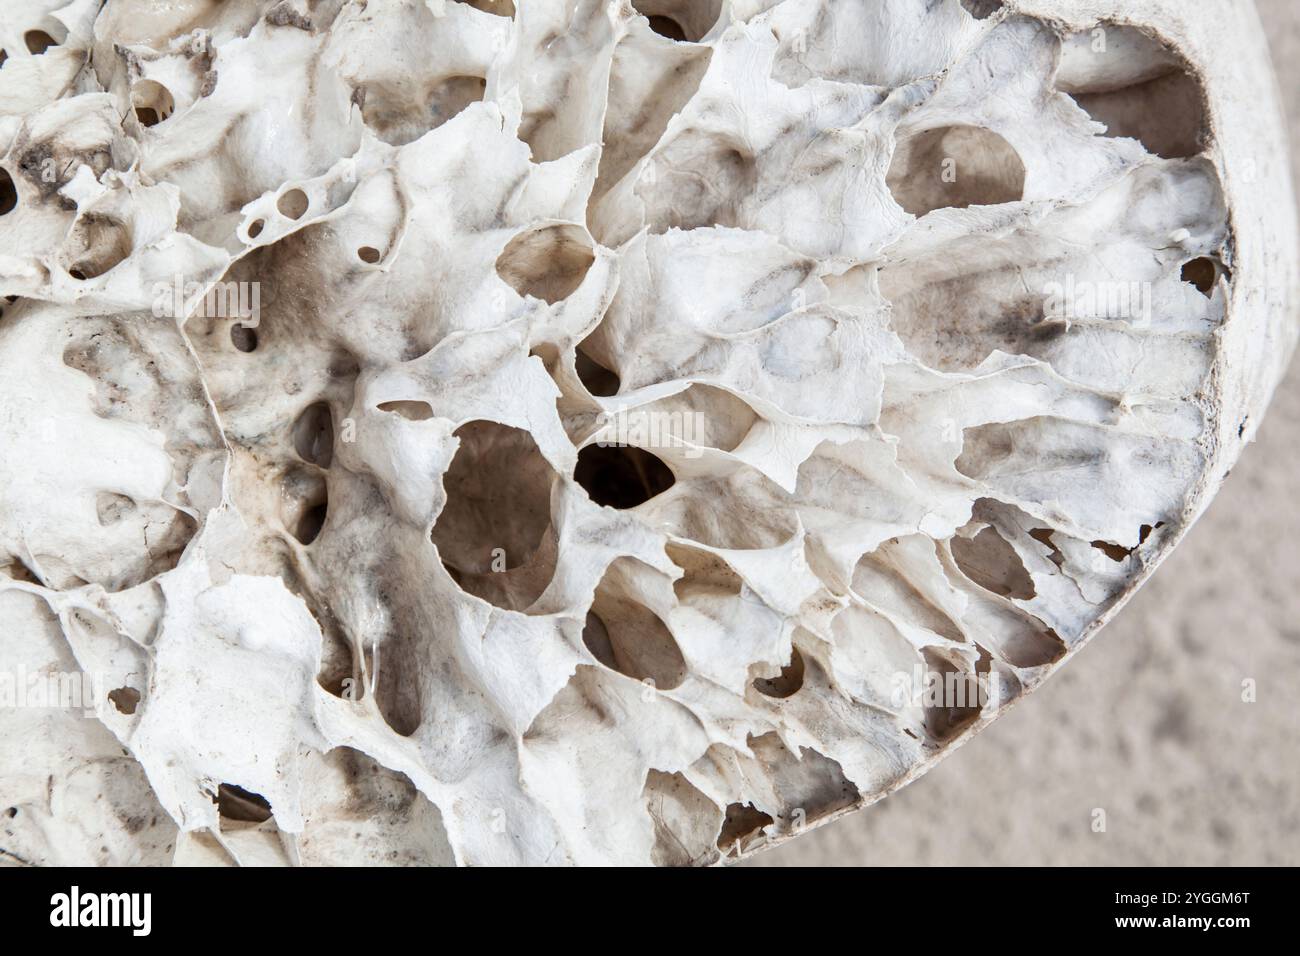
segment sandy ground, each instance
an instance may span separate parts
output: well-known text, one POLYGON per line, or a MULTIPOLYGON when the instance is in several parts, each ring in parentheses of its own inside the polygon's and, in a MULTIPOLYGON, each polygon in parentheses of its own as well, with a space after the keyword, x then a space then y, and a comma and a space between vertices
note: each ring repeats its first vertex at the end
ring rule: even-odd
MULTIPOLYGON (((1300 739, 1296 727, 1296 694, 1300 682, 1299 503, 1294 482, 1300 474, 1300 366, 1292 365, 1257 436, 1204 517, 1130 605, 1057 676, 922 779, 880 803, 752 859, 749 866, 954 864, 1221 865, 1300 863, 1300 739), (1257 701, 1242 702, 1242 680, 1256 681, 1257 701), (1106 832, 1093 832, 1096 809, 1105 810, 1106 832)), ((1300 1, 1259 0, 1291 125, 1294 166, 1300 174, 1300 1)))

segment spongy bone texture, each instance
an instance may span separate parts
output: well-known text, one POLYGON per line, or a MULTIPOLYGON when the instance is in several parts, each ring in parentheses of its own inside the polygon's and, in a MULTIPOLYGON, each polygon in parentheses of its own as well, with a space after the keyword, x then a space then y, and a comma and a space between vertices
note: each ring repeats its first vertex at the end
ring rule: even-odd
POLYGON ((997 4, 945 0, 190 0, 7 0, 0 13, 0 183, 8 200, 0 239, 0 639, 11 698, 52 677, 88 677, 82 710, 18 705, 0 711, 0 853, 29 863, 708 863, 741 855, 898 787, 1048 674, 1165 552, 1196 511, 1218 443, 1217 345, 1239 275, 1197 67, 1143 23, 1074 29, 997 4), (978 695, 934 694, 934 676, 978 695))

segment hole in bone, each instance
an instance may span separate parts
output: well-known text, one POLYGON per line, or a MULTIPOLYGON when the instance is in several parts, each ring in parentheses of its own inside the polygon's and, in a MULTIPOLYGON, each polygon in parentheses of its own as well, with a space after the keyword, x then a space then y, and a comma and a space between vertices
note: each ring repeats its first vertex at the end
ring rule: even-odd
POLYGON ((136 502, 128 496, 109 492, 101 492, 96 496, 97 515, 100 526, 107 526, 118 522, 131 513, 137 510, 136 502))
POLYGON ((368 264, 375 264, 379 262, 381 258, 381 254, 378 249, 368 246, 363 246, 358 249, 357 254, 359 259, 368 264))
POLYGON ((257 349, 258 339, 256 329, 236 322, 231 328, 230 333, 232 343, 239 352, 250 353, 257 349))
POLYGON ((722 9, 722 0, 632 0, 632 7, 648 19, 650 28, 654 33, 675 41, 700 41, 718 22, 722 9))
POLYGON ((286 475, 282 483, 281 494, 281 518, 284 526, 302 545, 309 545, 316 539, 323 528, 327 517, 328 497, 327 483, 321 474, 296 467, 286 475))
POLYGON ((250 239, 254 239, 258 237, 263 230, 265 223, 263 219, 257 219, 248 226, 247 234, 250 239))
POLYGON ((1190 157, 1199 154, 1205 146, 1206 128, 1202 89, 1175 51, 1135 28, 1109 23, 1063 38, 1055 88, 1071 97, 1094 120, 1106 126, 1105 136, 1136 138, 1150 153, 1169 159, 1190 157))
POLYGON ((1008 598, 1028 600, 1036 596, 1032 579, 1013 547, 992 527, 984 527, 972 538, 954 536, 950 543, 954 559, 963 573, 975 583, 991 592, 1008 598))
POLYGON ((1211 297, 1220 273, 1219 265, 1213 259, 1206 257, 1199 257, 1189 261, 1182 266, 1180 273, 1181 281, 1192 284, 1200 292, 1207 297, 1211 297))
POLYGON ((669 628, 658 616, 637 599, 629 569, 636 563, 630 559, 617 559, 607 570, 599 585, 583 629, 583 641, 593 656, 605 666, 637 681, 650 681, 658 690, 670 690, 679 686, 685 678, 687 670, 683 656, 669 628))
POLYGON ((621 385, 620 377, 614 372, 600 364, 579 346, 576 350, 575 361, 576 372, 580 381, 590 394, 597 397, 609 397, 617 394, 621 385))
POLYGON ((1115 543, 1102 540, 1095 540, 1090 543, 1093 548, 1103 553, 1106 557, 1115 562, 1120 563, 1124 562, 1129 556, 1132 550, 1124 547, 1115 543))
POLYGON ((629 424, 644 423, 647 434, 657 438, 675 438, 695 446, 714 448, 731 453, 742 443, 759 417, 750 405, 729 391, 710 385, 695 383, 680 392, 626 413, 625 417, 629 424))
POLYGON ((420 636, 406 630, 396 630, 389 633, 378 646, 368 640, 362 647, 361 654, 364 672, 373 676, 374 699, 385 721, 394 732, 404 737, 411 737, 424 723, 425 693, 426 680, 421 674, 426 653, 420 636))
POLYGON ((302 189, 295 188, 287 191, 278 198, 276 205, 278 211, 287 218, 294 220, 300 219, 307 211, 310 204, 306 194, 302 189))
POLYGON ((222 783, 213 802, 217 804, 219 814, 223 819, 235 822, 261 823, 269 819, 272 815, 270 803, 260 795, 246 790, 234 784, 222 783))
POLYGON ((721 824, 722 811, 680 772, 668 773, 649 769, 642 794, 643 804, 654 826, 654 845, 650 856, 655 866, 688 866, 709 861, 716 856, 715 836, 721 824))
POLYGON ((59 45, 59 41, 45 31, 37 29, 28 31, 24 35, 24 42, 29 52, 34 55, 40 55, 46 52, 49 48, 59 45))
POLYGON ((927 681, 934 684, 925 688, 924 722, 928 736, 936 742, 943 743, 958 735, 979 717, 980 711, 978 672, 960 669, 934 648, 922 648, 922 655, 926 665, 927 681))
MULTIPOLYGON (((872 603, 882 610, 952 641, 964 641, 963 633, 946 611, 935 605, 933 597, 917 587, 904 571, 909 567, 904 558, 901 564, 891 542, 876 551, 862 556, 855 568, 852 580, 852 589, 859 595, 871 595, 872 603)), ((836 627, 842 618, 847 624, 852 618, 848 615, 841 615, 836 621, 836 627)))
POLYGON ((8 214, 16 208, 18 199, 16 187, 9 171, 0 166, 0 215, 8 214))
POLYGON ((961 0, 961 5, 971 16, 978 20, 983 20, 1000 10, 1003 5, 1002 0, 961 0))
POLYGON ((361 677, 359 661, 354 646, 327 600, 306 588, 290 586, 290 590, 304 601, 309 612, 320 628, 322 636, 320 668, 316 677, 318 686, 333 696, 350 701, 361 700, 365 695, 365 683, 361 677))
POLYGON ((1002 204, 1020 200, 1023 196, 1025 173, 1023 162, 1008 142, 998 134, 980 127, 956 125, 926 130, 908 135, 899 142, 886 177, 886 183, 896 202, 908 213, 921 216, 938 209, 1002 204))
POLYGON ((109 271, 131 255, 132 249, 130 230, 124 223, 110 217, 98 214, 86 214, 79 219, 68 241, 68 255, 75 260, 75 267, 69 270, 71 275, 80 280, 97 277, 109 271))
POLYGON ((8 58, 7 53, 2 49, 0 49, 0 68, 4 68, 3 67, 8 58))
POLYGON ((639 42, 638 34, 632 33, 616 45, 611 65, 598 178, 588 206, 588 222, 595 227, 597 202, 659 143, 673 117, 681 113, 696 94, 712 57, 710 47, 685 44, 664 48, 664 44, 639 42))
POLYGON ((1048 549, 1048 557, 1059 569, 1064 563, 1064 556, 1054 543, 1052 530, 1043 528, 1034 528, 1029 531, 1029 535, 1048 549))
POLYGON ((840 763, 809 747, 801 747, 792 752, 774 731, 757 736, 749 735, 748 744, 768 779, 772 780, 776 791, 780 796, 783 808, 775 813, 775 823, 785 831, 797 830, 800 824, 815 822, 831 813, 856 804, 860 798, 859 789, 844 773, 840 763))
POLYGON ((633 508, 668 490, 676 482, 673 473, 663 461, 649 452, 633 446, 602 446, 593 444, 580 449, 574 476, 576 481, 596 504, 621 510, 633 508))
POLYGON ((684 573, 674 584, 675 595, 681 603, 710 598, 729 598, 737 596, 741 593, 743 582, 740 576, 720 557, 710 552, 670 543, 664 548, 669 557, 684 573))
POLYGON ((44 583, 27 564, 27 563, 17 556, 11 556, 6 563, 0 563, 0 572, 12 580, 40 586, 44 583))
POLYGON ((648 22, 652 31, 659 35, 675 41, 685 41, 687 38, 683 28, 677 21, 669 17, 658 15, 648 17, 648 22))
POLYGON ((141 697, 139 690, 125 686, 110 691, 107 696, 110 701, 121 714, 134 715, 141 697))
POLYGON ((798 522, 792 513, 779 508, 751 507, 747 502, 763 500, 780 500, 774 497, 785 493, 768 478, 746 469, 729 478, 694 476, 690 479, 690 493, 666 495, 654 505, 655 520, 663 530, 678 538, 690 540, 712 548, 746 550, 783 547, 799 531, 798 522))
POLYGON ((306 760, 303 793, 304 829, 296 838, 301 865, 309 867, 370 865, 377 866, 445 866, 455 863, 441 814, 405 774, 390 769, 363 753, 350 747, 338 747, 322 755, 313 754, 306 760))
POLYGON ((755 159, 737 145, 716 134, 692 129, 674 138, 656 153, 653 168, 656 172, 654 182, 643 176, 636 193, 647 203, 647 215, 652 234, 662 234, 675 227, 684 231, 713 226, 740 227, 739 206, 756 190, 757 170, 755 159))
POLYGON ((150 127, 169 118, 174 110, 174 98, 168 89, 155 80, 141 80, 133 85, 131 93, 132 102, 138 120, 143 126, 150 127))
POLYGON ((501 607, 514 610, 527 609, 545 590, 554 574, 558 546, 551 524, 551 490, 557 476, 529 432, 490 421, 476 420, 459 427, 453 435, 461 442, 443 479, 446 500, 431 533, 443 565, 463 591, 501 607))
POLYGON ((726 809, 724 821, 716 841, 718 848, 729 854, 736 850, 744 851, 765 839, 762 828, 772 825, 775 821, 769 814, 756 809, 751 803, 731 803, 726 809))
POLYGON ((41 553, 33 555, 33 563, 41 569, 42 584, 55 590, 70 590, 85 586, 91 582, 87 578, 77 573, 67 561, 60 557, 52 554, 41 553))
POLYGON ((432 407, 426 401, 408 400, 395 400, 381 403, 377 406, 379 410, 394 413, 413 421, 421 421, 431 419, 433 415, 432 407))
POLYGON ((514 0, 456 0, 483 12, 505 17, 514 17, 516 12, 514 0))
POLYGON ((293 532, 296 538, 304 545, 310 545, 319 535, 324 526, 327 516, 327 505, 324 501, 309 508, 302 516, 293 532))
POLYGON ((755 689, 765 696, 780 699, 790 698, 802 687, 805 673, 804 660, 796 647, 793 649, 790 663, 782 667, 777 675, 769 678, 755 678, 752 683, 755 689))
POLYGON ((594 253, 589 239, 582 228, 571 225, 552 225, 523 232, 511 239, 496 261, 496 270, 499 276, 522 296, 532 296, 552 304, 568 297, 580 286, 594 260, 594 253))
POLYGON ((367 82, 363 88, 362 112, 364 121, 380 139, 392 146, 406 145, 447 122, 474 103, 482 100, 486 85, 485 77, 457 74, 440 76, 431 80, 414 77, 390 81, 367 82))
POLYGON ((303 460, 317 465, 322 468, 329 468, 332 461, 334 433, 330 408, 327 403, 319 402, 312 404, 300 414, 292 429, 294 449, 303 460))
POLYGON ((457 115, 470 105, 483 99, 487 81, 483 76, 467 75, 452 75, 441 80, 434 86, 429 98, 429 109, 433 119, 433 129, 441 125, 457 115))

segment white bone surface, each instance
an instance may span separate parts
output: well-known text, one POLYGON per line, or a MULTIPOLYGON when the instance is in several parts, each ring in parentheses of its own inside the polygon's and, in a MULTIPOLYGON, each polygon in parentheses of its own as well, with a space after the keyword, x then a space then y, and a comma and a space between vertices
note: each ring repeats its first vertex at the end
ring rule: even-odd
POLYGON ((1065 662, 1153 571, 1209 501, 1256 426, 1296 340, 1297 244, 1284 138, 1254 10, 1229 0, 1011 0, 196 0, 6 1, 0 4, 0 162, 15 202, 1 218, 0 429, 0 696, 0 850, 11 863, 707 864, 741 856, 878 798, 914 778, 1065 662), (81 708, 20 706, 13 693, 31 678, 81 678, 94 690, 81 708), (928 701, 916 673, 967 675, 994 696, 955 707, 928 701), (172 308, 175 287, 249 293, 247 316, 203 302, 172 308), (57 42, 32 56, 32 30, 57 42))

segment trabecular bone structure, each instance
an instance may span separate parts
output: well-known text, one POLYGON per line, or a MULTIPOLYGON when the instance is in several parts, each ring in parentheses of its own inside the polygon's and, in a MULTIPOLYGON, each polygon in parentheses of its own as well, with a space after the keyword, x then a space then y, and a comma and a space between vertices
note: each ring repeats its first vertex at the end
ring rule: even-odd
POLYGON ((1285 141, 1257 14, 1232 0, 592 0, 3 0, 0 20, 0 858, 30 864, 705 864, 738 858, 880 797, 916 777, 1062 664, 1134 592, 1206 505, 1255 428, 1296 338, 1297 241, 1285 141))

